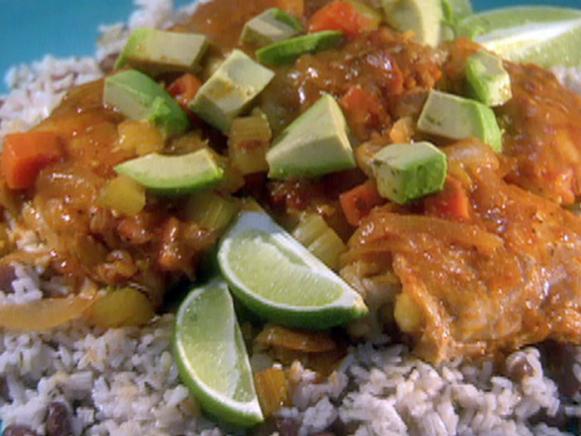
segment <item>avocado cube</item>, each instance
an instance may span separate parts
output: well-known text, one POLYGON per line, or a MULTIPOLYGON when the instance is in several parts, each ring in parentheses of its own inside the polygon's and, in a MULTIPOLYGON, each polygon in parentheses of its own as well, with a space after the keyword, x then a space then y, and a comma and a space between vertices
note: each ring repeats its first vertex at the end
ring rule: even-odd
POLYGON ((266 158, 269 165, 269 178, 282 179, 319 176, 325 174, 356 167, 356 163, 351 145, 348 136, 348 127, 340 107, 331 95, 325 94, 311 107, 290 124, 275 141, 273 145, 267 153, 266 158))
POLYGON ((256 51, 256 56, 259 62, 269 65, 281 65, 294 62, 300 56, 307 53, 312 53, 332 48, 340 44, 343 40, 343 33, 339 31, 322 31, 320 32, 312 33, 276 42, 267 46, 263 47, 256 51))
POLYGON ((488 145, 496 152, 502 152, 502 134, 492 109, 477 101, 434 90, 432 90, 423 108, 418 121, 418 129, 423 132, 455 140, 466 139, 472 137, 478 138, 488 145))
POLYGON ((502 59, 495 55, 484 51, 481 51, 468 58, 466 65, 466 78, 472 94, 475 98, 484 104, 493 107, 502 105, 512 98, 511 81, 509 74, 504 67, 502 59))
POLYGON ((118 69, 128 65, 147 72, 154 73, 182 71, 195 71, 207 48, 207 38, 202 35, 190 33, 182 33, 165 31, 149 28, 141 28, 133 31, 126 45, 116 61, 115 68, 118 69))
POLYGON ((304 30, 301 21, 278 8, 272 8, 265 11, 261 14, 253 18, 246 23, 241 34, 240 39, 242 43, 249 44, 260 47, 293 37, 304 30))
POLYGON ((165 90, 162 86, 146 75, 136 70, 124 70, 106 78, 104 84, 103 103, 117 110, 128 118, 136 120, 146 120, 157 126, 167 137, 181 134, 186 131, 189 125, 188 117, 178 104, 165 90))
POLYGON ((372 167, 376 179, 378 190, 381 196, 399 204, 404 204, 443 189, 447 173, 447 158, 445 154, 429 142, 419 142, 417 143, 388 145, 375 154, 372 160, 372 167))
POLYGON ((224 177, 224 171, 219 165, 214 153, 207 148, 203 148, 194 152, 182 155, 163 155, 154 153, 121 163, 114 168, 117 173, 129 177, 141 185, 160 195, 173 196, 186 194, 217 185, 224 177))
POLYGON ((205 121, 227 134, 230 129, 232 120, 243 112, 268 84, 274 76, 273 72, 254 61, 240 50, 234 50, 199 90, 194 98, 189 104, 190 109, 205 121))
POLYGON ((395 29, 402 32, 406 32, 410 31, 414 33, 416 40, 420 43, 436 47, 439 43, 442 35, 443 9, 441 0, 381 0, 384 12, 385 19, 388 24, 395 29))

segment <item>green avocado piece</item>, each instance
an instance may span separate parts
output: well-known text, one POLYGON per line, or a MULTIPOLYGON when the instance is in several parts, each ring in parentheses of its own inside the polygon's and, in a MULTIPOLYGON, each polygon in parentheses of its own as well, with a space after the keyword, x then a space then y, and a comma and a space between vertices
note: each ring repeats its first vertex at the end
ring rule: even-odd
POLYGON ((139 120, 147 120, 161 129, 166 136, 174 136, 185 132, 189 125, 188 117, 175 100, 166 92, 162 86, 146 75, 136 70, 125 70, 107 77, 104 84, 103 103, 114 108, 130 119, 139 120))
POLYGON ((145 187, 159 194, 171 196, 186 194, 216 185, 224 178, 224 171, 219 165, 214 155, 207 149, 202 149, 183 155, 163 155, 154 153, 121 163, 114 168, 117 173, 129 177, 145 187))
POLYGON ((375 154, 372 160, 372 167, 376 179, 378 190, 381 196, 399 204, 404 204, 443 189, 447 173, 447 158, 445 154, 429 142, 416 142, 418 143, 388 145, 375 154))
POLYGON ((409 31, 414 32, 417 41, 423 44, 433 46, 437 46, 440 42, 442 31, 443 12, 441 0, 382 0, 382 4, 386 21, 390 26, 402 32, 409 31))
POLYGON ((471 92, 476 99, 488 106, 501 106, 512 98, 511 81, 509 74, 504 67, 501 59, 493 54, 483 51, 481 51, 468 58, 466 65, 466 78, 471 92))
POLYGON ((279 65, 291 63, 300 56, 307 53, 312 53, 335 47, 343 41, 343 33, 339 31, 321 31, 288 39, 271 44, 256 51, 256 56, 259 62, 269 65, 279 65))
POLYGON ((423 108, 418 121, 418 129, 424 132, 450 139, 459 140, 474 137, 478 138, 488 145, 496 152, 502 152, 502 134, 492 109, 477 101, 434 90, 432 90, 423 108))
POLYGON ((325 94, 312 106, 289 125, 275 141, 266 156, 269 167, 269 177, 279 179, 319 176, 325 174, 355 167, 356 163, 351 145, 348 136, 348 127, 339 105, 331 95, 325 94))
POLYGON ((208 46, 206 37, 198 34, 163 31, 150 28, 141 28, 133 31, 126 45, 116 61, 115 70, 127 66, 153 73, 180 71, 195 71, 201 58, 204 54, 208 46))
POLYGON ((274 76, 273 72, 254 61, 240 50, 234 50, 207 81, 201 87, 194 98, 189 104, 190 109, 207 122, 227 134, 230 129, 232 120, 246 109, 252 101, 268 84, 274 76))
POLYGON ((299 19, 277 8, 272 8, 265 11, 261 14, 253 18, 246 23, 241 34, 240 39, 242 43, 250 44, 260 47, 290 38, 304 31, 303 26, 299 19))

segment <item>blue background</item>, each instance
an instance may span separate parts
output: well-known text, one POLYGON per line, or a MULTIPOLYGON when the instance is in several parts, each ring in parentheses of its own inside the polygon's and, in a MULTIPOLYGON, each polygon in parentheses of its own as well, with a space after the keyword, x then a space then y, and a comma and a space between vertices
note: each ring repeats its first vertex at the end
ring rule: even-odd
MULTIPOLYGON (((46 52, 57 56, 88 55, 94 53, 97 36, 97 25, 104 23, 112 23, 126 20, 133 6, 132 0, 0 0, 0 63, 0 78, 9 66, 17 63, 28 62, 41 58, 46 52)), ((546 4, 576 7, 581 7, 581 0, 518 0, 514 1, 490 0, 473 0, 474 7, 479 10, 507 5, 524 4, 546 4)), ((189 0, 177 0, 176 5, 187 4, 189 0)), ((5 90, 3 79, 0 85, 0 92, 5 90)))

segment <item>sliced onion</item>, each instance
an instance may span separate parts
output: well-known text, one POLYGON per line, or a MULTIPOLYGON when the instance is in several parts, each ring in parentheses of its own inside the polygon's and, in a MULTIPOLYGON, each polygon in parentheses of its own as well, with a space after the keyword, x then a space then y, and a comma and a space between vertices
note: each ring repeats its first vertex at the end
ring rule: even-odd
POLYGON ((0 305, 0 327, 10 330, 29 332, 49 330, 81 317, 84 313, 95 301, 95 297, 79 296, 74 296, 65 298, 52 298, 44 299, 23 304, 0 305))
POLYGON ((337 348, 336 344, 330 336, 323 332, 317 332, 296 330, 292 330, 285 327, 273 325, 267 325, 255 339, 256 343, 264 348, 270 348, 272 347, 308 353, 322 353, 332 351, 337 348))

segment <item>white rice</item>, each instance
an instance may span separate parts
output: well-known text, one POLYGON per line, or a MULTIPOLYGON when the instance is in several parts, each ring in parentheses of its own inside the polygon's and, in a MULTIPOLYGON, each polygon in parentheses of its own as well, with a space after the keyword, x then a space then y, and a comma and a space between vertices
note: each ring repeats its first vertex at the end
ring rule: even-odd
MULTIPOLYGON (((420 435, 555 435, 563 433, 547 424, 532 424, 530 420, 541 413, 550 417, 560 413, 581 418, 581 397, 567 404, 562 403, 556 384, 544 374, 538 350, 532 347, 513 353, 505 363, 509 366, 525 359, 533 373, 516 382, 495 372, 491 361, 475 366, 457 360, 435 368, 411 356, 405 346, 392 344, 385 338, 382 344, 366 343, 353 348, 339 369, 325 383, 315 383, 315 374, 295 363, 290 372, 296 384, 292 406, 281 410, 278 417, 299 421, 299 435, 314 434, 325 431, 339 420, 344 426, 339 432, 348 432, 358 436, 415 434, 420 435)), ((62 401, 71 412, 75 435, 157 435, 200 434, 216 436, 225 433, 202 417, 197 403, 178 379, 177 370, 170 351, 173 315, 165 315, 154 320, 148 327, 99 330, 77 323, 43 334, 20 334, 0 331, 0 419, 4 425, 26 424, 39 434, 44 434, 47 409, 51 402, 62 401)), ((165 28, 186 12, 175 12, 171 0, 136 0, 138 9, 131 17, 128 25, 119 24, 105 27, 96 58, 55 59, 49 56, 29 66, 18 66, 7 75, 10 95, 0 98, 0 142, 5 134, 30 128, 47 116, 70 87, 102 77, 98 62, 120 51, 130 29, 142 26, 165 28)), ((15 266, 16 279, 12 282, 13 292, 0 292, 0 303, 19 303, 41 299, 44 295, 67 292, 57 277, 46 281, 41 263, 38 268, 15 266)), ((568 86, 581 93, 581 73, 572 69, 558 69, 555 74, 568 86)), ((17 232, 19 247, 34 251, 42 250, 33 232, 17 232)), ((256 368, 272 365, 268 357, 257 355, 251 359, 256 368)), ((581 381, 581 348, 577 349, 576 377, 581 381)))

